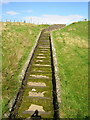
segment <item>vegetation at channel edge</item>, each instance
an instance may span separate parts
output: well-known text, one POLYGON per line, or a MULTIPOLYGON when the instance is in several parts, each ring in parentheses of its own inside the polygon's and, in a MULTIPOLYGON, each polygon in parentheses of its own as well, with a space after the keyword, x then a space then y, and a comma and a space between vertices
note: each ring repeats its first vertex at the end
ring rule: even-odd
POLYGON ((78 22, 71 24, 60 30, 54 31, 53 34, 54 46, 55 44, 57 58, 58 62, 59 74, 61 86, 61 103, 60 110, 61 114, 60 114, 62 118, 86 118, 84 117, 88 116, 88 22, 86 21, 82 22, 78 22))

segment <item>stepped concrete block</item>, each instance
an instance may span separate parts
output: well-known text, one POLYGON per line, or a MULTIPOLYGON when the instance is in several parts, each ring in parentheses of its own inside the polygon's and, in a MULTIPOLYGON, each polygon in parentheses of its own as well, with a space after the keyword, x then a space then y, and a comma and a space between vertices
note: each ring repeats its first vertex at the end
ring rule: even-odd
POLYGON ((43 62, 43 60, 36 60, 36 62, 43 62))
POLYGON ((49 79, 49 77, 44 75, 30 75, 30 77, 39 78, 44 78, 49 79))
MULTIPOLYGON (((51 111, 47 112, 41 111, 40 110, 38 115, 47 115, 51 114, 51 111)), ((22 113, 26 114, 30 114, 31 115, 36 111, 25 111, 22 113)), ((28 118, 25 120, 33 120, 29 118, 28 118)), ((42 120, 43 120, 43 119, 42 118, 42 120)))
POLYGON ((44 111, 43 106, 35 105, 36 104, 31 104, 31 105, 28 110, 25 111, 33 111, 37 110, 43 112, 45 112, 45 109, 44 111))
POLYGON ((46 93, 46 91, 42 92, 29 92, 29 96, 34 97, 44 97, 44 93, 46 93))
POLYGON ((44 49, 41 49, 40 52, 42 52, 46 53, 48 51, 44 51, 44 49))
POLYGON ((43 56, 45 54, 40 54, 42 53, 38 54, 39 55, 43 56))
POLYGON ((43 50, 49 50, 49 48, 40 48, 39 46, 38 51, 43 50))
POLYGON ((41 48, 46 48, 44 49, 49 48, 51 47, 43 46, 38 47, 41 48))
POLYGON ((48 67, 52 66, 47 64, 46 65, 40 64, 33 64, 36 66, 48 67))
POLYGON ((45 58, 47 57, 41 56, 37 56, 37 58, 45 58))
POLYGON ((30 86, 35 86, 46 87, 46 84, 45 83, 37 82, 28 82, 27 84, 30 86))
POLYGON ((38 73, 39 74, 44 73, 44 75, 47 74, 51 74, 51 71, 38 70, 33 70, 29 73, 34 74, 38 73))

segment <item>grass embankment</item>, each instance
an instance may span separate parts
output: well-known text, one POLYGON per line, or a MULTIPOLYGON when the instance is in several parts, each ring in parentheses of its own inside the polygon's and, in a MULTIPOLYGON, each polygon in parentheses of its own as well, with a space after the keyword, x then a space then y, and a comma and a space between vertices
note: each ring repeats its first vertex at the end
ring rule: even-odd
POLYGON ((37 37, 40 31, 44 28, 48 27, 48 25, 37 25, 25 23, 10 23, 6 22, 8 23, 1 23, 3 24, 2 33, 2 41, 3 39, 2 46, 3 44, 2 51, 3 51, 2 58, 2 89, 3 93, 2 94, 3 98, 3 102, 2 106, 3 114, 8 111, 11 106, 12 100, 16 94, 21 84, 18 77, 26 61, 31 50, 35 43, 37 37))
POLYGON ((83 118, 86 116, 88 116, 88 22, 77 22, 79 23, 74 23, 60 30, 56 31, 53 32, 53 37, 56 50, 58 63, 60 80, 61 86, 61 100, 62 100, 60 108, 62 118, 83 118))

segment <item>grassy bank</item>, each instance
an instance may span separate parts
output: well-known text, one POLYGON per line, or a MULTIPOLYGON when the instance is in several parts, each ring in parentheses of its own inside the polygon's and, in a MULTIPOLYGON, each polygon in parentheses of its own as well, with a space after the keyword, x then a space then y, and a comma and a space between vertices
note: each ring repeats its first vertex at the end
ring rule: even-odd
POLYGON ((37 25, 26 23, 12 23, 6 22, 8 23, 0 23, 3 27, 1 28, 2 32, 2 41, 3 39, 2 46, 2 52, 3 50, 2 57, 2 88, 3 94, 2 92, 3 100, 2 109, 3 114, 7 112, 11 106, 12 102, 12 100, 16 94, 20 86, 21 82, 20 82, 18 77, 26 61, 31 50, 35 43, 36 39, 39 34, 40 31, 44 28, 48 27, 48 25, 37 25))
POLYGON ((88 116, 88 23, 86 22, 77 22, 79 23, 74 23, 60 30, 56 31, 53 32, 53 37, 56 50, 58 63, 60 80, 61 86, 61 103, 60 110, 62 119, 63 118, 86 118, 84 117, 88 116))

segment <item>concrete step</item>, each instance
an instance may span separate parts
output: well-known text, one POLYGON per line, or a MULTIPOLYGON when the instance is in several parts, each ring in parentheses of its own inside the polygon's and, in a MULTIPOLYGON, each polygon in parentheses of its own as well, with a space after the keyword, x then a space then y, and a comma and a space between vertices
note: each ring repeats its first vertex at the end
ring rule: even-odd
MULTIPOLYGON (((43 115, 47 115, 51 114, 51 112, 47 112, 39 111, 40 116, 41 115, 45 114, 43 115)), ((25 111, 22 113, 27 114, 28 112, 31 116, 35 111, 25 111)))

